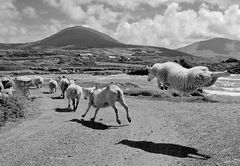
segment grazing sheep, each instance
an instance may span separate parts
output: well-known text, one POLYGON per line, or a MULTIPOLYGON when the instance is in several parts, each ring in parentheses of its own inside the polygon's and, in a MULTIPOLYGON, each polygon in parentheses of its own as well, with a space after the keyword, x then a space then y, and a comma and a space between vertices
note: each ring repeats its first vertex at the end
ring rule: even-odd
POLYGON ((199 88, 210 86, 214 84, 217 80, 219 77, 228 76, 231 74, 226 71, 222 72, 213 72, 209 71, 207 67, 203 66, 199 66, 193 67, 189 69, 185 68, 178 64, 173 62, 168 62, 164 63, 157 63, 155 64, 151 67, 149 69, 148 81, 150 81, 154 78, 157 77, 159 87, 162 84, 183 92, 186 93, 190 93, 194 92, 199 88))
POLYGON ((62 92, 61 95, 64 99, 65 97, 65 92, 68 87, 70 84, 70 80, 68 79, 64 76, 60 77, 60 80, 59 85, 62 92))
POLYGON ((73 111, 76 111, 77 107, 78 107, 80 98, 81 98, 82 92, 82 88, 78 85, 76 85, 73 81, 68 87, 66 90, 66 96, 68 100, 68 108, 70 108, 70 102, 72 99, 73 111))
POLYGON ((44 81, 42 77, 40 76, 35 76, 33 79, 33 81, 34 85, 38 88, 42 88, 43 83, 44 81))
POLYGON ((58 86, 58 85, 57 81, 51 78, 50 79, 50 80, 48 84, 50 91, 51 94, 55 92, 56 92, 56 90, 58 86))
POLYGON ((128 107, 125 102, 124 99, 123 91, 117 86, 115 85, 110 85, 102 89, 99 89, 95 87, 91 88, 83 88, 83 92, 85 100, 89 99, 88 107, 86 111, 82 116, 84 118, 91 107, 92 106, 96 108, 94 117, 90 120, 94 121, 99 110, 101 108, 105 107, 110 106, 114 109, 116 116, 116 121, 120 124, 121 124, 121 120, 120 122, 118 115, 118 110, 115 105, 116 100, 117 101, 125 108, 127 116, 128 121, 131 122, 131 119, 129 115, 128 108, 128 107))

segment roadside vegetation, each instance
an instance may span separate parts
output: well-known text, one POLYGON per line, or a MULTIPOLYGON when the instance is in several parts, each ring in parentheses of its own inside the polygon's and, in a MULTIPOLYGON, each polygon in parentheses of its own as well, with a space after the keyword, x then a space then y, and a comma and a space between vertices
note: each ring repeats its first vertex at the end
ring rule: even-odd
POLYGON ((19 118, 21 118, 25 117, 25 107, 27 103, 27 99, 29 94, 29 89, 25 87, 21 87, 17 85, 16 86, 13 95, 8 96, 4 95, 3 94, 0 98, 0 127, 4 125, 6 122, 11 121, 15 121, 19 118))

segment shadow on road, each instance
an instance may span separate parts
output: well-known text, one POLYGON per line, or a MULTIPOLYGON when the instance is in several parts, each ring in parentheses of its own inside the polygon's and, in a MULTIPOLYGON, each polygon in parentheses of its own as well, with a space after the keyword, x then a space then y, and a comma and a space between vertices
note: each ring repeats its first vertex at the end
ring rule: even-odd
POLYGON ((120 126, 107 125, 99 122, 91 121, 86 121, 82 119, 78 120, 80 119, 73 119, 69 121, 74 122, 76 122, 82 124, 82 125, 93 129, 100 130, 112 129, 116 129, 120 127, 129 126, 127 125, 118 125, 120 126))
POLYGON ((46 91, 44 91, 43 94, 52 94, 50 92, 46 91))
POLYGON ((167 155, 175 157, 184 158, 190 158, 206 160, 210 158, 210 156, 199 154, 197 149, 180 145, 175 144, 163 143, 157 143, 146 141, 137 141, 127 140, 123 140, 115 144, 122 144, 131 147, 141 149, 147 152, 159 154, 167 155))
POLYGON ((50 97, 53 99, 64 99, 60 96, 56 96, 58 97, 50 97))
POLYGON ((56 108, 55 111, 58 112, 72 112, 74 111, 70 108, 56 108))

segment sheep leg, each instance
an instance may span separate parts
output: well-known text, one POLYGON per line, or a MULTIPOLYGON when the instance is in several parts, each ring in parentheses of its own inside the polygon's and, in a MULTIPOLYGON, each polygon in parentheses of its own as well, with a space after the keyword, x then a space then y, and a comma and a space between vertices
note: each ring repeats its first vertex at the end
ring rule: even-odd
POLYGON ((75 99, 72 99, 73 111, 75 111, 75 99))
POLYGON ((68 108, 70 108, 70 99, 68 99, 68 108))
POLYGON ((77 98, 75 110, 76 111, 79 104, 79 99, 77 98))
POLYGON ((126 115, 127 115, 128 122, 131 122, 131 117, 130 119, 128 107, 125 102, 123 98, 120 98, 120 100, 118 102, 123 106, 126 111, 126 115))
POLYGON ((160 80, 158 79, 157 78, 157 82, 159 89, 164 90, 164 87, 162 86, 164 86, 160 80))
POLYGON ((96 108, 95 113, 93 118, 91 118, 91 121, 94 121, 99 110, 99 108, 96 108))
POLYGON ((86 111, 82 116, 84 118, 90 109, 92 105, 90 101, 88 104, 88 107, 86 111))
POLYGON ((121 120, 120 122, 118 114, 118 109, 116 107, 114 103, 112 104, 111 105, 115 112, 116 116, 116 121, 119 123, 117 124, 121 124, 121 120))

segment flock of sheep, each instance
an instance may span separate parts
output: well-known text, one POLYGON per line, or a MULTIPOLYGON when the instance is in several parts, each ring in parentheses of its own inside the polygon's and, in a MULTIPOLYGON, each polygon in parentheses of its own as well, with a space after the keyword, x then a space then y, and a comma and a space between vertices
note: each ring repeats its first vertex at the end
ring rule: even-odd
MULTIPOLYGON (((223 77, 231 75, 227 71, 219 72, 215 72, 209 71, 208 67, 202 66, 196 66, 189 69, 185 68, 178 64, 173 62, 166 62, 164 63, 155 63, 152 67, 148 67, 149 72, 148 77, 148 81, 150 81, 156 77, 160 89, 172 88, 187 94, 191 93, 197 90, 197 89, 212 86, 216 82, 219 77, 223 77)), ((68 101, 68 106, 70 109, 70 104, 72 100, 73 111, 76 111, 79 104, 79 101, 82 95, 88 102, 88 107, 86 111, 82 116, 84 118, 88 112, 91 107, 96 107, 94 117, 90 120, 94 121, 99 109, 104 107, 111 106, 114 110, 116 115, 116 119, 117 123, 121 124, 118 114, 118 110, 114 103, 119 102, 123 106, 126 111, 127 119, 131 123, 131 119, 129 115, 128 107, 125 102, 123 92, 118 86, 112 84, 105 87, 101 89, 96 87, 90 88, 83 88, 75 83, 75 80, 70 80, 64 76, 60 76, 56 79, 50 78, 48 84, 50 93, 55 93, 59 85, 61 92, 62 99, 63 98, 67 97, 68 101)), ((0 88, 1 96, 8 96, 13 94, 14 88, 14 82, 22 86, 30 86, 34 85, 38 88, 41 88, 43 84, 43 78, 39 76, 29 77, 25 76, 22 76, 12 79, 9 77, 2 77, 0 84, 0 88)))

